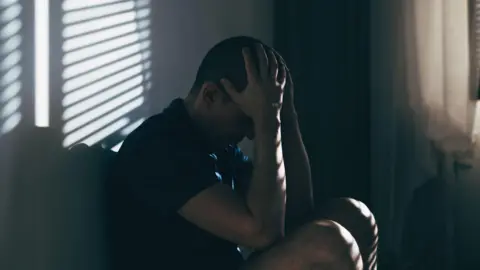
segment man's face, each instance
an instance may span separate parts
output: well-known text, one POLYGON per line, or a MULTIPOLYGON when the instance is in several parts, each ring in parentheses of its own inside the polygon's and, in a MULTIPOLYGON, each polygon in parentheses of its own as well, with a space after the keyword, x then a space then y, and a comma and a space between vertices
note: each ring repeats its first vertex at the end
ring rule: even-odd
POLYGON ((207 122, 206 124, 210 132, 211 137, 215 144, 222 147, 238 143, 246 137, 253 139, 253 123, 251 119, 243 113, 237 105, 229 98, 225 92, 220 89, 216 84, 206 84, 202 90, 198 98, 202 99, 200 101, 204 109, 204 113, 207 122))
POLYGON ((243 113, 235 103, 228 99, 224 101, 222 108, 218 112, 216 117, 219 130, 225 138, 231 144, 237 144, 246 137, 253 139, 253 123, 251 119, 243 113))

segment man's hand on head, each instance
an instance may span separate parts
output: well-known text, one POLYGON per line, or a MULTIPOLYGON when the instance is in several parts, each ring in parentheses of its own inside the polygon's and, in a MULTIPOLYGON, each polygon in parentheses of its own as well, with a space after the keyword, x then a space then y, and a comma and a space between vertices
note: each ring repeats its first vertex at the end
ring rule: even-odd
POLYGON ((237 103, 244 113, 252 118, 254 122, 263 121, 265 117, 269 117, 273 116, 278 117, 280 112, 283 101, 283 94, 287 80, 287 73, 284 65, 278 63, 275 53, 271 50, 265 50, 262 44, 257 44, 256 51, 259 61, 257 69, 252 58, 251 52, 249 48, 243 48, 243 53, 248 84, 244 91, 238 91, 228 79, 222 79, 222 83, 227 92, 235 103, 237 103))
POLYGON ((281 117, 282 121, 287 118, 291 118, 296 115, 296 111, 294 101, 294 86, 291 74, 287 67, 287 82, 285 88, 284 100, 281 113, 281 117))
POLYGON ((294 100, 294 86, 291 72, 282 56, 278 53, 279 52, 274 51, 274 54, 276 58, 279 65, 280 66, 286 71, 285 76, 286 83, 284 89, 283 101, 282 110, 282 114, 287 113, 293 112, 295 111, 294 100))

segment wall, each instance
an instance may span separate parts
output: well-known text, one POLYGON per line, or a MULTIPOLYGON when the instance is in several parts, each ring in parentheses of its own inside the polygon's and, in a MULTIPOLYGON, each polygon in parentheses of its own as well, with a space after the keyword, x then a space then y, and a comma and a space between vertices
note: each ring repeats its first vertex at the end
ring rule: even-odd
POLYGON ((204 55, 213 45, 225 38, 237 35, 249 35, 259 38, 270 45, 273 37, 273 0, 246 0, 242 1, 230 0, 204 0, 200 1, 188 0, 176 0, 174 1, 152 1, 153 11, 153 54, 154 62, 155 86, 150 95, 151 112, 157 112, 163 109, 173 98, 187 94, 193 82, 198 67, 204 55))
MULTIPOLYGON (((149 107, 144 116, 160 112, 172 99, 184 96, 190 88, 200 61, 209 48, 224 38, 237 35, 252 35, 271 45, 273 36, 273 0, 180 0, 162 1, 152 0, 152 33, 151 37, 153 88, 148 94, 147 103, 149 107)), ((50 231, 52 222, 62 221, 64 216, 56 213, 59 220, 52 219, 52 190, 63 191, 62 187, 66 182, 54 184, 42 181, 14 181, 7 169, 11 169, 12 153, 17 144, 13 145, 2 136, 0 143, 0 247, 3 252, 8 246, 9 254, 0 253, 0 258, 5 255, 10 256, 8 260, 0 259, 0 268, 9 270, 13 267, 1 267, 5 263, 12 263, 19 269, 85 269, 79 264, 74 268, 68 256, 63 256, 63 260, 56 260, 58 254, 75 254, 75 259, 81 259, 85 254, 72 253, 77 247, 64 246, 59 250, 59 234, 50 231), (30 224, 36 224, 35 229, 31 228, 30 224)), ((50 80, 51 126, 60 129, 64 123, 62 116, 63 83, 62 76, 62 13, 60 0, 51 1, 50 18, 50 80)), ((23 87, 21 93, 23 102, 21 106, 23 124, 29 127, 34 125, 33 95, 34 91, 33 49, 34 40, 33 1, 19 0, 23 8, 22 48, 23 56, 21 65, 24 69, 22 79, 23 87)), ((47 169, 56 166, 56 163, 48 162, 52 167, 42 167, 45 162, 44 152, 50 153, 52 147, 27 129, 18 132, 30 140, 36 139, 34 143, 26 145, 18 143, 24 149, 29 161, 23 164, 35 165, 43 171, 56 171, 47 169), (28 154, 34 149, 41 157, 28 154), (34 147, 39 140, 41 148, 34 147)), ((58 147, 61 139, 44 130, 46 138, 58 147)), ((30 180, 42 180, 51 178, 25 177, 30 180)), ((36 172, 22 167, 22 172, 36 172)), ((72 0, 71 3, 81 4, 80 0, 72 0)), ((75 192, 84 195, 89 193, 75 192)), ((96 267, 86 267, 92 270, 96 267)))
MULTIPOLYGON (((173 98, 185 96, 192 85, 198 67, 204 55, 213 45, 225 38, 238 35, 249 35, 260 39, 270 45, 273 39, 273 0, 204 0, 200 1, 190 0, 177 0, 173 1, 152 1, 153 13, 153 61, 154 86, 149 94, 150 114, 160 112, 173 98)), ((251 147, 249 143, 241 145, 246 153, 251 153, 251 147)))

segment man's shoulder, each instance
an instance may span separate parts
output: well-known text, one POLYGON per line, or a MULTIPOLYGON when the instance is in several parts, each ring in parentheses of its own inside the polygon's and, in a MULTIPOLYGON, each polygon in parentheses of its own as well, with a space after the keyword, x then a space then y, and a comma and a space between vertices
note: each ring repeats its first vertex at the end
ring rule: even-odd
POLYGON ((179 147, 183 146, 182 140, 184 135, 181 129, 183 120, 176 114, 174 110, 169 107, 162 112, 149 117, 131 133, 126 137, 122 146, 120 152, 128 150, 137 149, 150 148, 148 149, 159 147, 163 148, 167 146, 172 149, 172 146, 179 147))
POLYGON ((184 119, 178 118, 174 113, 164 112, 154 115, 145 120, 141 125, 126 137, 117 155, 124 159, 140 161, 144 159, 155 159, 164 163, 171 163, 177 160, 187 161, 190 159, 193 161, 201 158, 210 159, 209 154, 199 150, 197 145, 192 138, 191 132, 185 126, 184 119))
POLYGON ((148 118, 125 138, 124 142, 119 152, 120 153, 137 149, 147 148, 154 147, 162 143, 167 139, 170 139, 166 135, 168 131, 168 128, 166 124, 165 117, 162 112, 159 114, 155 115, 148 118))

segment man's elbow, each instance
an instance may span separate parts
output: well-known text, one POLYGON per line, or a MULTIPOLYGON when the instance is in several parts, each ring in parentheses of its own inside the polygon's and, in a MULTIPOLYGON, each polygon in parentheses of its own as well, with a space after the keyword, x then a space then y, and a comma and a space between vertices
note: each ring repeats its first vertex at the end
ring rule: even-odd
POLYGON ((250 231, 247 243, 246 243, 248 247, 256 249, 262 249, 266 248, 270 246, 279 239, 283 238, 283 231, 278 229, 268 229, 260 226, 256 226, 250 230, 250 231))
POLYGON ((284 235, 282 233, 278 232, 262 232, 258 238, 258 242, 256 244, 255 249, 264 249, 270 246, 280 239, 283 238, 284 235))

